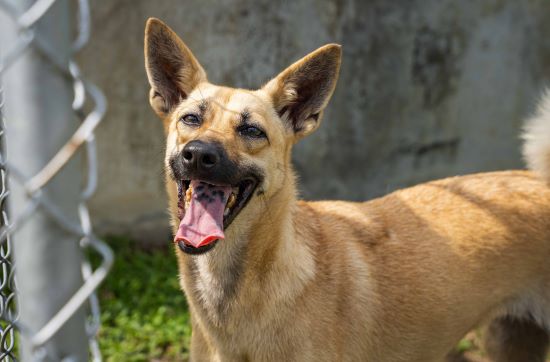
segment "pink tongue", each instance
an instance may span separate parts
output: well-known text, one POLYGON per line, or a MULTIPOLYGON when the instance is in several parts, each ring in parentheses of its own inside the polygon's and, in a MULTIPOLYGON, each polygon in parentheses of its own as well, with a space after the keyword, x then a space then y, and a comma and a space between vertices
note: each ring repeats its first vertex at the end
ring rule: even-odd
POLYGON ((217 239, 224 239, 223 222, 223 215, 226 203, 230 195, 232 190, 231 186, 216 186, 197 181, 191 181, 191 185, 193 189, 192 198, 183 218, 180 223, 179 228, 175 237, 175 242, 182 241, 196 248, 209 244, 217 239))

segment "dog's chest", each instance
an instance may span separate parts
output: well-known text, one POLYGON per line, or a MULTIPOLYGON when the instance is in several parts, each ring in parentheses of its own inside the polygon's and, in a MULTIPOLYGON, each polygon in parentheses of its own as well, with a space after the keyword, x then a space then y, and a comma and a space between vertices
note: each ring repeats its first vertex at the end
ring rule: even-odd
POLYGON ((235 356, 240 361, 244 355, 251 360, 262 360, 269 356, 273 357, 279 356, 282 350, 288 353, 288 348, 280 347, 289 344, 287 336, 291 329, 289 323, 282 321, 280 317, 291 313, 284 313, 274 298, 266 298, 266 290, 257 285, 251 287, 237 268, 233 267, 233 273, 220 273, 210 264, 196 260, 194 267, 193 278, 184 277, 184 288, 193 308, 194 318, 198 320, 205 329, 204 333, 214 339, 216 347, 223 350, 223 354, 235 356))
POLYGON ((224 360, 255 361, 285 361, 299 360, 306 361, 306 359, 296 359, 295 356, 294 346, 299 345, 305 350, 309 341, 304 341, 298 342, 298 340, 289 336, 295 335, 296 326, 292 326, 287 323, 284 325, 278 321, 270 318, 271 322, 269 326, 264 325, 264 320, 262 315, 256 315, 252 313, 230 313, 225 316, 227 322, 223 325, 216 325, 210 324, 209 334, 214 340, 214 348, 219 351, 221 355, 225 356, 224 360))

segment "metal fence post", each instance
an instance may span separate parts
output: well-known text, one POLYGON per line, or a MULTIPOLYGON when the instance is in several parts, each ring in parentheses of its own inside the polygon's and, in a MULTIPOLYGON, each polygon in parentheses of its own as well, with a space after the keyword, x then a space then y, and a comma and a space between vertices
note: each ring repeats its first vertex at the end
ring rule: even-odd
MULTIPOLYGON (((61 328, 57 333, 38 350, 28 337, 40 330, 61 308, 83 283, 81 270, 82 254, 78 237, 55 222, 49 213, 38 207, 31 217, 20 226, 13 238, 15 263, 25 267, 18 267, 16 273, 19 294, 20 324, 29 330, 21 334, 21 357, 22 361, 41 360, 67 360, 88 361, 88 339, 85 329, 85 314, 81 307, 61 328)), ((73 94, 71 80, 50 62, 46 61, 44 54, 30 46, 3 75, 4 89, 10 89, 5 94, 5 116, 9 121, 6 126, 9 137, 7 141, 8 159, 26 180, 39 172, 73 134, 78 125, 75 121, 71 106, 73 94)), ((55 1, 35 26, 35 31, 54 51, 58 60, 68 64, 71 50, 71 37, 74 33, 71 24, 72 14, 67 0, 55 1)), ((82 158, 78 155, 67 162, 52 180, 39 191, 56 200, 56 205, 63 214, 72 216, 78 225, 78 208, 82 183, 82 158)), ((25 212, 24 208, 35 195, 29 195, 23 184, 12 182, 10 186, 10 211, 13 219, 25 212)), ((0 21, 0 32, 7 43, 19 36, 20 28, 12 21, 0 21)), ((34 4, 35 0, 11 0, 3 1, 22 13, 34 4)))

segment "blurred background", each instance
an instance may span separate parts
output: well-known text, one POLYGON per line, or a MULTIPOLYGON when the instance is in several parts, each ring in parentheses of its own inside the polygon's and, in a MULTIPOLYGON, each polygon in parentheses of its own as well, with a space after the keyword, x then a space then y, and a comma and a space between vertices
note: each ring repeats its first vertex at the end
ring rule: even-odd
POLYGON ((150 109, 147 98, 149 88, 143 64, 143 29, 147 17, 158 17, 175 30, 192 50, 206 70, 211 82, 236 87, 257 88, 291 63, 325 43, 336 42, 343 45, 343 60, 340 79, 319 131, 296 146, 294 161, 300 180, 300 190, 303 198, 363 200, 382 195, 398 188, 441 177, 475 172, 522 167, 519 135, 522 121, 532 110, 550 74, 550 4, 543 0, 487 0, 471 1, 427 0, 418 1, 348 0, 252 1, 230 0, 220 1, 188 0, 138 1, 134 0, 91 1, 93 37, 77 58, 84 72, 103 89, 109 102, 109 110, 97 133, 100 168, 99 188, 91 203, 96 226, 103 233, 125 234, 146 243, 164 243, 169 239, 162 171, 164 138, 161 123, 150 109))
MULTIPOLYGON (((522 121, 532 112, 550 76, 550 3, 546 0, 297 0, 293 1, 197 0, 0 0, 0 107, 0 145, 8 148, 0 151, 0 361, 84 361, 185 361, 191 332, 187 306, 179 286, 169 227, 163 174, 164 136, 161 123, 148 105, 149 87, 144 69, 143 38, 145 20, 157 16, 175 30, 198 58, 213 83, 235 87, 258 88, 294 61, 328 42, 343 44, 343 60, 340 79, 319 130, 296 146, 293 157, 302 198, 364 200, 428 180, 475 172, 524 167, 520 156, 522 121), (78 151, 73 146, 58 168, 43 168, 76 130, 84 127, 78 151)), ((480 332, 474 331, 457 345, 457 354, 471 354, 471 361, 483 361, 478 349, 480 332)))

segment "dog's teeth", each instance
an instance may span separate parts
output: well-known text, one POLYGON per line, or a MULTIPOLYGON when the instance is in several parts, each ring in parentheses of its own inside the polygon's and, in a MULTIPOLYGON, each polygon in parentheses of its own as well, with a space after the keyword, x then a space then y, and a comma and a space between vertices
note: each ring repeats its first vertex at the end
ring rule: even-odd
POLYGON ((188 189, 186 191, 186 201, 189 202, 191 201, 192 193, 193 193, 193 189, 191 185, 190 185, 188 189))
POLYGON ((234 193, 232 193, 229 198, 227 204, 227 208, 231 208, 235 203, 236 199, 236 197, 234 193))
POLYGON ((193 191, 193 189, 191 185, 187 188, 187 189, 185 193, 185 200, 184 198, 185 205, 185 209, 188 209, 191 202, 193 191))
POLYGON ((225 216, 227 216, 228 215, 230 210, 228 209, 230 208, 225 208, 224 215, 225 216))

